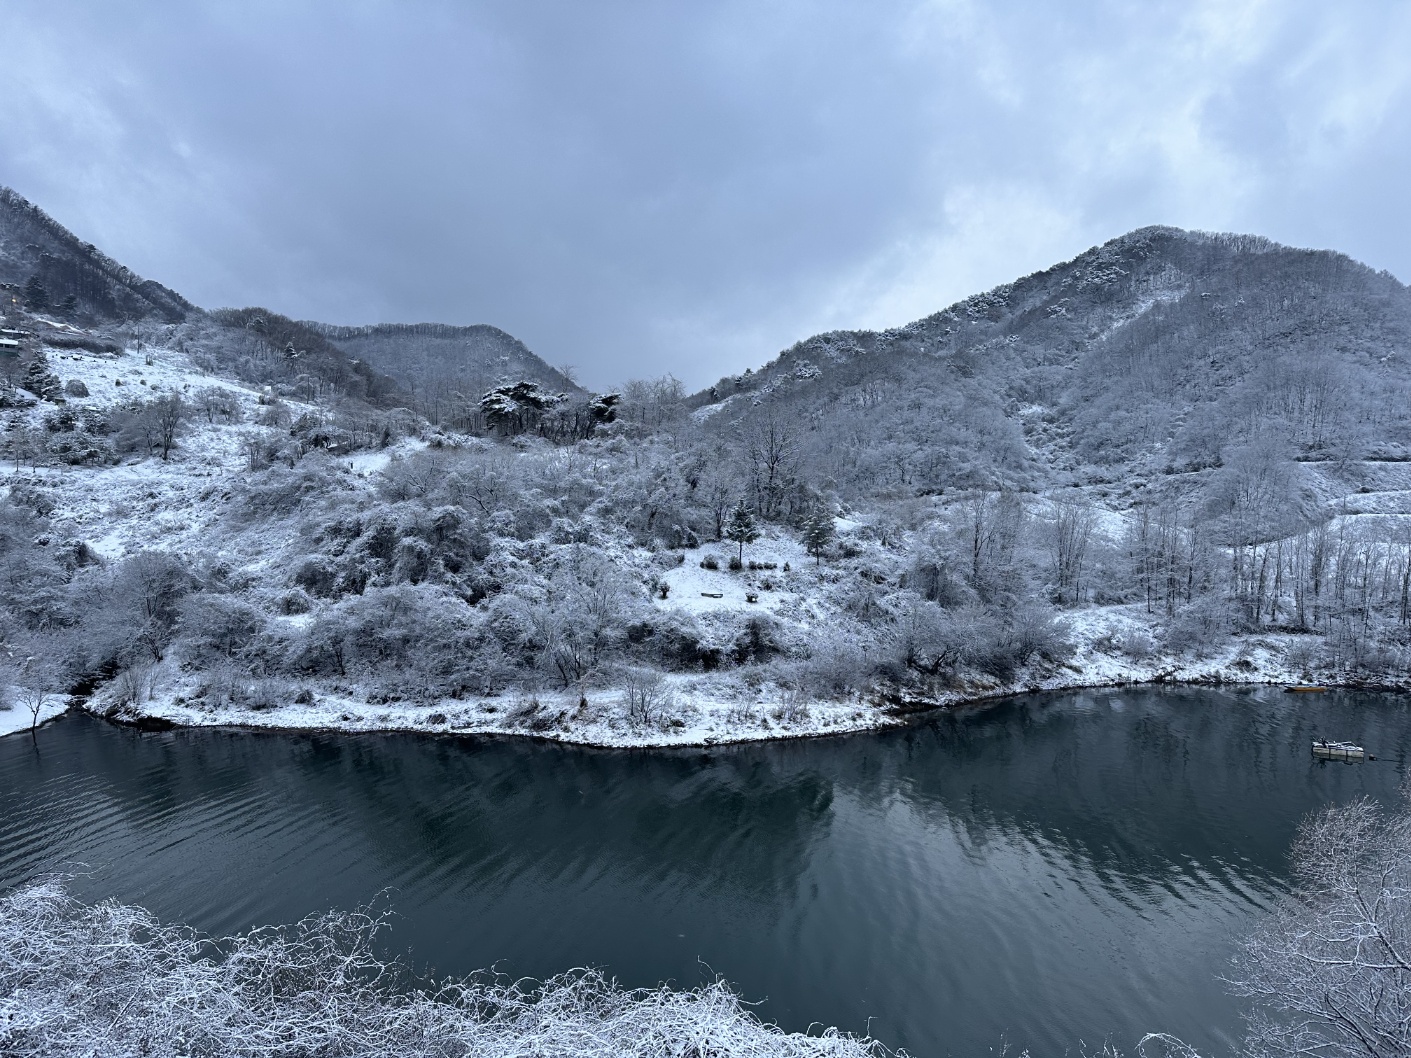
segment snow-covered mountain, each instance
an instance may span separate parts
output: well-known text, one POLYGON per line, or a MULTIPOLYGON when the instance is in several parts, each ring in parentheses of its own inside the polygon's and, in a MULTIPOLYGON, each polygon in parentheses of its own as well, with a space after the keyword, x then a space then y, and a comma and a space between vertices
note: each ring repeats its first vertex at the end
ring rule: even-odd
POLYGON ((832 332, 801 341, 756 371, 722 380, 690 401, 700 421, 788 421, 802 434, 811 475, 859 497, 886 488, 899 496, 946 489, 1087 487, 1100 497, 1124 505, 1175 479, 1221 465, 1223 451, 1273 434, 1298 460, 1411 459, 1411 416, 1406 413, 1411 371, 1411 291, 1395 279, 1333 252, 1290 249, 1259 238, 1146 228, 902 327, 882 332, 832 332))
POLYGON ((112 716, 181 722, 507 732, 611 743, 686 743, 848 730, 893 722, 898 711, 1021 688, 1165 677, 1411 683, 1411 296, 1399 282, 1332 253, 1290 250, 1259 239, 1146 229, 892 332, 824 334, 691 398, 671 378, 632 382, 619 394, 587 395, 502 331, 425 325, 352 329, 299 323, 263 309, 203 311, 134 277, 14 198, 0 225, 10 299, 0 326, 0 409, 5 467, 0 513, 0 702, 84 689, 88 707, 112 716), (56 276, 102 277, 70 292, 56 276))
POLYGON ((151 280, 144 280, 76 236, 11 189, 0 187, 0 293, 8 303, 23 302, 37 311, 56 310, 90 323, 154 318, 170 323, 185 319, 194 307, 178 294, 151 280))
POLYGON ((429 323, 348 327, 309 322, 307 326, 352 355, 362 359, 430 402, 457 393, 478 397, 494 385, 522 380, 533 381, 548 390, 581 395, 585 392, 559 370, 550 366, 512 335, 490 325, 457 326, 429 323))

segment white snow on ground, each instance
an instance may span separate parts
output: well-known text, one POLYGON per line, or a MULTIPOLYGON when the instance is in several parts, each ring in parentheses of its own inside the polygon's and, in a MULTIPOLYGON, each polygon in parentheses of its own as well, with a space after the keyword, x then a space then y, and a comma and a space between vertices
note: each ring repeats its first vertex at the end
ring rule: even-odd
MULTIPOLYGON (((29 731, 35 718, 29 709, 17 700, 10 709, 0 709, 0 737, 29 731)), ((43 725, 67 710, 67 699, 62 696, 54 695, 45 703, 38 716, 38 723, 43 725)))
POLYGON ((405 703, 371 704, 354 695, 317 691, 309 705, 286 701, 270 709, 213 707, 193 698, 197 678, 165 668, 153 674, 153 689, 138 709, 118 704, 116 688, 103 688, 85 705, 90 711, 122 721, 156 718, 181 726, 235 726, 248 728, 361 732, 402 730, 434 733, 531 736, 554 741, 610 747, 694 746, 854 732, 899 724, 880 704, 861 700, 800 703, 773 686, 749 687, 736 681, 705 676, 668 676, 659 716, 646 723, 629 722, 621 690, 614 689, 509 695, 497 698, 445 700, 435 705, 405 703))
POLYGON ((352 694, 315 691, 312 703, 301 705, 288 701, 271 708, 213 707, 193 698, 198 678, 166 667, 153 673, 152 690, 139 709, 119 705, 114 687, 102 689, 87 705, 88 710, 126 722, 152 716, 180 726, 225 726, 282 730, 413 731, 425 733, 526 736, 570 743, 610 747, 696 746, 849 733, 898 726, 908 714, 930 709, 955 708, 1018 693, 1105 687, 1138 683, 1295 684, 1304 681, 1300 670, 1288 660, 1290 647, 1310 639, 1306 636, 1262 635, 1237 638, 1214 657, 1197 660, 1157 654, 1135 660, 1130 653, 1150 641, 1151 625, 1141 606, 1119 606, 1074 612, 1065 619, 1078 649, 1067 664, 1024 672, 1007 682, 980 677, 889 701, 862 695, 843 701, 800 700, 795 694, 768 684, 752 686, 737 674, 669 675, 659 717, 648 723, 630 722, 620 689, 569 691, 444 701, 434 705, 407 703, 371 704, 352 694))
MULTIPOLYGON (((57 535, 83 540, 105 557, 116 558, 140 548, 180 549, 185 541, 199 539, 220 515, 220 503, 228 497, 229 477, 243 466, 245 441, 260 428, 246 425, 204 425, 188 431, 168 461, 153 458, 133 459, 114 467, 47 467, 36 470, 8 468, 7 484, 18 481, 55 489, 63 498, 51 521, 57 535)), ((51 349, 47 353, 51 369, 64 382, 77 378, 89 388, 89 397, 66 397, 70 408, 107 407, 128 399, 179 393, 185 396, 210 385, 227 390, 239 399, 248 417, 258 408, 259 391, 205 374, 178 351, 155 349, 106 354, 51 349)), ((29 412, 35 426, 50 409, 42 405, 29 412)), ((295 415, 304 408, 289 404, 295 415)))
MULTIPOLYGON (((207 546, 233 487, 246 478, 246 443, 265 434, 264 428, 249 422, 232 425, 209 424, 193 408, 188 426, 167 461, 152 457, 134 457, 111 467, 5 467, 0 470, 0 484, 24 483, 53 489, 62 502, 50 518, 57 537, 84 541, 105 558, 114 559, 142 549, 180 551, 197 542, 207 546)), ((47 353, 51 369, 64 382, 77 378, 89 388, 90 396, 65 398, 70 408, 107 407, 134 397, 160 396, 174 391, 186 397, 203 388, 218 387, 237 397, 247 420, 256 418, 261 410, 262 390, 205 373, 184 354, 170 349, 151 348, 110 355, 49 349, 47 353)), ((357 453, 338 460, 355 478, 370 479, 394 456, 427 447, 423 441, 410 437, 385 450, 357 453)), ((282 402, 294 418, 317 407, 286 398, 282 402)), ((277 540, 253 541, 266 558, 277 551, 277 540)), ((36 427, 51 407, 41 404, 28 413, 36 427)), ((241 538, 241 554, 250 541, 241 538)))
MULTIPOLYGON (((850 732, 899 724, 898 713, 930 707, 955 706, 1007 693, 1150 682, 1298 683, 1302 672, 1286 658, 1306 654, 1311 637, 1264 635, 1236 639, 1216 657, 1199 661, 1155 654, 1160 622, 1138 605, 1073 610, 1063 617, 1077 650, 1067 664, 1023 671, 1007 683, 978 676, 917 688, 901 701, 861 693, 839 701, 806 700, 745 667, 724 672, 666 676, 661 698, 648 720, 630 720, 621 689, 564 690, 424 704, 371 702, 361 688, 309 685, 312 700, 297 705, 293 689, 268 709, 211 705, 199 694, 201 676, 162 666, 140 706, 120 705, 117 687, 104 687, 87 705, 92 711, 134 721, 145 715, 181 724, 364 731, 381 730, 517 735, 609 746, 697 745, 850 732)), ((0 482, 48 486, 61 502, 50 521, 56 538, 85 541, 109 559, 152 547, 179 552, 220 539, 226 552, 249 572, 286 561, 300 529, 296 519, 260 523, 245 532, 222 523, 224 507, 248 476, 246 446, 262 427, 213 424, 197 419, 166 462, 153 457, 108 467, 5 469, 0 482)), ((679 551, 680 564, 661 568, 662 556, 643 551, 618 556, 667 587, 666 598, 653 594, 653 607, 698 622, 707 639, 727 649, 746 618, 758 614, 774 619, 788 648, 813 648, 819 634, 850 634, 839 600, 859 576, 827 561, 820 566, 791 535, 771 530, 744 549, 744 563, 775 568, 728 570, 737 546, 724 542, 679 551), (714 555, 718 569, 701 566, 714 555)), ((250 420, 261 412, 260 390, 207 375, 179 352, 154 348, 111 355, 52 349, 49 364, 61 380, 81 379, 91 392, 69 404, 105 406, 129 397, 221 387, 236 395, 250 420)), ((1368 493, 1342 493, 1339 521, 1411 513, 1411 467, 1369 463, 1361 469, 1319 472, 1330 503, 1346 473, 1362 473, 1368 493)), ((390 460, 425 447, 425 442, 410 438, 385 451, 359 453, 333 460, 348 488, 369 489, 390 460)), ((838 537, 866 555, 876 532, 864 520, 842 517, 834 520, 838 537)), ((27 730, 30 714, 20 706, 0 713, 0 733, 27 730)), ((1098 531, 1116 540, 1123 534, 1123 515, 1104 511, 1098 531)), ((293 626, 308 622, 314 615, 279 616, 293 626)), ((45 710, 45 720, 64 710, 57 697, 45 710)), ((36 425, 48 409, 41 405, 29 413, 36 425)), ((1040 500, 1033 510, 1046 517, 1052 505, 1040 500)), ((310 407, 284 401, 296 417, 310 407)))
POLYGON ((352 473, 359 477, 371 477, 386 469, 394 454, 404 455, 427 448, 426 442, 419 439, 410 438, 404 440, 394 448, 390 448, 378 451, 358 451, 340 459, 339 463, 346 463, 352 473))
POLYGON ((730 559, 739 555, 738 546, 727 542, 686 549, 683 564, 660 574, 658 579, 670 587, 667 598, 656 602, 659 608, 701 613, 742 610, 746 606, 764 611, 777 611, 799 598, 800 578, 795 575, 805 566, 812 567, 815 563, 796 540, 777 534, 770 534, 745 547, 744 563, 771 564, 775 569, 744 569, 737 573, 728 569, 730 559), (700 565, 709 556, 714 557, 718 568, 713 571, 700 565), (747 601, 749 594, 756 597, 754 604, 747 601))
POLYGON ((725 410, 735 398, 735 394, 716 403, 709 404, 694 410, 691 414, 692 420, 698 423, 703 422, 725 410))

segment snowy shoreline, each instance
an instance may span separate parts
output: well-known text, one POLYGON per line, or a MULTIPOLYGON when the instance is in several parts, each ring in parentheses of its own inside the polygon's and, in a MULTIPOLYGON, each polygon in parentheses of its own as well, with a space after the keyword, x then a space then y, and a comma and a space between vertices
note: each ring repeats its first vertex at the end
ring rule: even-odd
MULTIPOLYGON (((957 492, 845 507, 828 500, 821 525, 831 543, 809 546, 798 526, 761 522, 752 536, 705 540, 725 534, 706 520, 693 484, 672 501, 679 530, 666 535, 630 526, 656 478, 631 478, 635 492, 613 492, 613 477, 638 467, 627 435, 606 434, 565 449, 532 437, 508 444, 420 425, 338 457, 316 448, 295 452, 289 439, 296 425, 322 422, 327 408, 221 377, 172 344, 139 344, 115 357, 52 349, 52 365, 83 385, 89 396, 20 409, 18 420, 35 436, 68 436, 56 417, 62 410, 127 422, 129 393, 187 395, 192 413, 169 460, 140 449, 112 453, 112 462, 39 467, 0 474, 22 568, 37 580, 65 586, 50 626, 27 631, 19 658, 85 657, 88 651, 118 675, 83 704, 86 711, 133 725, 513 736, 614 749, 718 745, 888 729, 919 713, 975 706, 1015 694, 1140 685, 1333 684, 1403 688, 1410 672, 1404 617, 1398 617, 1396 585, 1411 582, 1411 544, 1363 534, 1355 518, 1403 516, 1386 505, 1369 508, 1367 496, 1403 496, 1411 511, 1411 478, 1387 478, 1384 465, 1368 464, 1355 510, 1343 502, 1316 535, 1262 556, 1281 570, 1248 619, 1249 598, 1214 588, 1196 597, 1047 585, 1054 572, 1052 548, 1080 512, 1094 564, 1156 561, 1131 510, 1109 510, 1093 495, 957 492), (1278 579, 1305 549, 1341 547, 1370 603, 1278 579), (1003 523, 1010 550, 981 570, 977 548, 1003 523), (1304 622, 1300 591, 1313 590, 1311 629, 1290 632, 1275 620, 1304 622), (1232 634, 1233 627, 1270 626, 1263 632, 1232 634)), ((28 714, 0 712, 0 734, 29 730, 28 714)), ((1353 485, 1318 478, 1325 505, 1353 485)), ((67 683, 79 669, 48 677, 49 690, 67 683)))
POLYGON ((34 727, 41 727, 60 716, 70 708, 66 699, 61 696, 53 696, 52 700, 45 703, 38 715, 37 725, 30 709, 18 704, 9 709, 0 709, 0 737, 15 734, 27 733, 34 727))
MULTIPOLYGON (((894 730, 930 713, 988 706, 1014 696, 1136 686, 1277 687, 1309 683, 1284 663, 1286 637, 1259 636, 1235 641, 1216 658, 1185 661, 1162 658, 1143 665, 1118 664, 1086 642, 1078 654, 1088 665, 1062 665, 1004 682, 974 678, 961 687, 894 688, 843 701, 811 701, 803 709, 769 698, 747 703, 703 696, 692 685, 702 678, 675 678, 681 700, 676 711, 692 718, 679 726, 632 723, 612 707, 617 691, 594 691, 597 702, 585 710, 576 692, 569 696, 523 699, 506 710, 504 700, 445 702, 435 705, 400 703, 376 706, 328 696, 304 705, 289 703, 265 709, 199 706, 184 700, 175 687, 154 695, 139 708, 116 702, 113 686, 103 687, 76 708, 121 725, 160 730, 202 727, 280 732, 373 733, 409 732, 426 735, 507 737, 607 749, 694 748, 894 730)), ((1317 681, 1319 687, 1403 693, 1411 689, 1406 684, 1346 676, 1328 676, 1317 681)))

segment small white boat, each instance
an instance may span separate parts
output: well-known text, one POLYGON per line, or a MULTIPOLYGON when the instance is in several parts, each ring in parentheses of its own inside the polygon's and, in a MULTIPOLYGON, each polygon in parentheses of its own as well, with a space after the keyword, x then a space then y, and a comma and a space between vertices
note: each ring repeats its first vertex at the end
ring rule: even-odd
POLYGON ((1348 742, 1319 739, 1312 742, 1312 752, 1314 757, 1320 759, 1351 761, 1369 759, 1363 747, 1348 742))

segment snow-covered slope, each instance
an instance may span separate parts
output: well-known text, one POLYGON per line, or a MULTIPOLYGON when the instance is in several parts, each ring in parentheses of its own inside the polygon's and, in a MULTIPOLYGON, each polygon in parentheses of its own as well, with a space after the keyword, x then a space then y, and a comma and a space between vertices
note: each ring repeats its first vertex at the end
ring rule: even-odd
POLYGON ((897 723, 907 712, 1015 691, 1155 679, 1411 683, 1411 428, 1398 343, 1408 334, 1404 287, 1336 257, 1166 230, 1140 233, 896 332, 811 339, 692 411, 669 382, 628 387, 622 406, 519 413, 473 435, 399 405, 388 381, 320 332, 258 309, 107 327, 12 307, 0 374, 5 464, 0 489, 0 683, 26 692, 83 688, 86 707, 121 720, 514 734, 615 745, 666 745, 825 734, 897 723))

